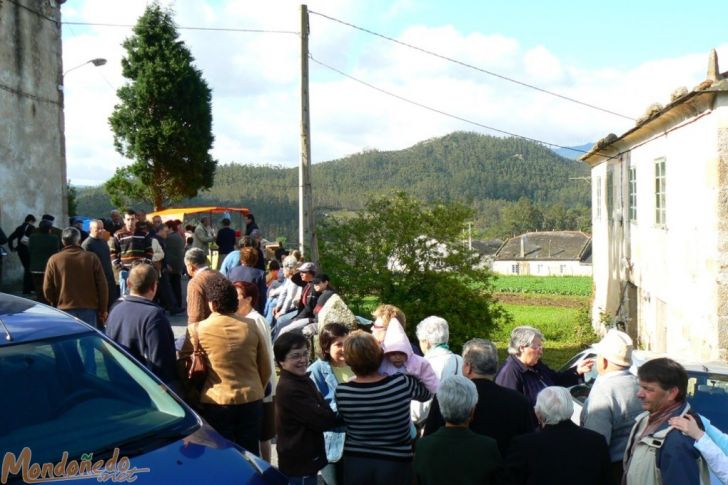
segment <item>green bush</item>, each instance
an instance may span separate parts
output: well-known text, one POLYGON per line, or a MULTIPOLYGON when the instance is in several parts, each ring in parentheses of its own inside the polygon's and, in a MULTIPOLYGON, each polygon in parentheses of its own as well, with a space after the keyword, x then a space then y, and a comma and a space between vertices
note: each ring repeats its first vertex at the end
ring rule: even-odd
POLYGON ((358 310, 369 307, 366 303, 372 301, 396 305, 406 313, 408 334, 412 337, 417 323, 428 315, 438 315, 449 321, 451 347, 458 352, 465 340, 474 337, 488 337, 500 322, 508 322, 508 316, 492 296, 492 273, 478 267, 478 255, 465 247, 462 241, 463 229, 472 216, 471 210, 456 204, 437 204, 428 206, 399 192, 393 196, 374 199, 368 202, 365 210, 345 219, 332 217, 325 218, 319 230, 322 268, 332 277, 332 281, 349 305, 358 310))

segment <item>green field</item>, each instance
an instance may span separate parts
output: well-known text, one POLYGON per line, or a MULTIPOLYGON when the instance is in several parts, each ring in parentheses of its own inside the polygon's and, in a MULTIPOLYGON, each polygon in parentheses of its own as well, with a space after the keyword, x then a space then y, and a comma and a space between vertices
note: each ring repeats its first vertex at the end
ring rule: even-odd
POLYGON ((499 276, 495 283, 496 291, 503 307, 512 316, 512 322, 498 329, 491 336, 497 344, 501 358, 505 358, 511 330, 516 326, 529 325, 539 329, 545 335, 544 362, 552 368, 558 368, 580 350, 592 343, 596 338, 591 329, 588 311, 591 298, 592 282, 591 277, 544 277, 522 276, 499 276))
POLYGON ((521 276, 499 275, 494 281, 494 291, 500 293, 522 293, 535 294, 568 295, 590 297, 592 293, 592 277, 570 276, 553 276, 549 277, 533 276, 521 276))

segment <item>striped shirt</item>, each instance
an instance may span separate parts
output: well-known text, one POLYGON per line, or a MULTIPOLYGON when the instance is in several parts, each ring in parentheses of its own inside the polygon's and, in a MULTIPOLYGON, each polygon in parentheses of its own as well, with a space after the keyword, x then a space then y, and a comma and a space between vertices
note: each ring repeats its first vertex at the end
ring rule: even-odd
POLYGON ((345 455, 400 461, 412 461, 412 449, 410 435, 410 400, 426 401, 433 396, 417 378, 398 373, 376 382, 368 383, 347 382, 339 384, 335 392, 335 396, 339 413, 343 419, 346 427, 345 455))
POLYGON ((129 269, 134 261, 140 259, 147 259, 151 262, 153 255, 153 251, 151 239, 147 234, 140 231, 130 232, 122 227, 109 241, 109 246, 112 263, 115 267, 129 269))

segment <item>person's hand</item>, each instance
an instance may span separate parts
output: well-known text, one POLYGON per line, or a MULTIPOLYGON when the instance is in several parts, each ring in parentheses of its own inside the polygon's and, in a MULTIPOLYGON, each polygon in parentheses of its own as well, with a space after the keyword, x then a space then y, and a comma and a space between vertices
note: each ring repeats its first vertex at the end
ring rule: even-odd
POLYGON ((98 321, 103 324, 104 323, 106 322, 108 316, 108 312, 104 311, 99 311, 97 314, 98 321))
POLYGON ((704 433, 699 427, 693 416, 687 414, 683 417, 674 417, 669 419, 669 425, 681 431, 695 440, 701 439, 704 433))
POLYGON ((587 358, 589 359, 584 359, 577 364, 576 371, 578 375, 583 375, 591 370, 595 362, 596 361, 592 358, 587 358))

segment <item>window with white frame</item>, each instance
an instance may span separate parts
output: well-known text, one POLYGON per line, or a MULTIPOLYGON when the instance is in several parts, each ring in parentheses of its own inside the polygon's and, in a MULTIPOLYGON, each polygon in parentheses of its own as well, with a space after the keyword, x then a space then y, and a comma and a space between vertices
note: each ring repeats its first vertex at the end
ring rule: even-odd
POLYGON ((636 170, 636 166, 630 166, 629 169, 629 220, 633 222, 637 222, 637 189, 636 170))
POLYGON ((517 264, 512 264, 512 269, 511 267, 512 273, 513 274, 519 274, 519 265, 517 264))
POLYGON ((655 223, 663 227, 666 223, 666 162, 664 157, 655 160, 655 223))

